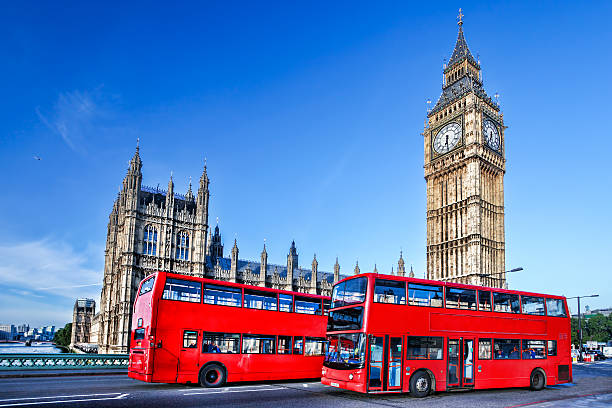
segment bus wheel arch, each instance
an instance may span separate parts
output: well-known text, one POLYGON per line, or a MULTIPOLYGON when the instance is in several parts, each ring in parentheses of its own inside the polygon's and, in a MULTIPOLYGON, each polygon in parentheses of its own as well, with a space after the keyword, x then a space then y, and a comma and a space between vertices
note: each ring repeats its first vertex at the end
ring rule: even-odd
POLYGON ((535 391, 539 391, 546 387, 546 373, 540 366, 531 371, 530 380, 530 388, 535 391))
POLYGON ((414 397, 421 398, 426 396, 432 393, 435 389, 435 377, 432 372, 428 369, 418 369, 410 376, 409 385, 410 394, 414 397))
POLYGON ((198 378, 199 382, 202 387, 213 388, 220 387, 224 385, 227 379, 227 369, 222 363, 218 362, 209 362, 203 366, 200 370, 198 378))

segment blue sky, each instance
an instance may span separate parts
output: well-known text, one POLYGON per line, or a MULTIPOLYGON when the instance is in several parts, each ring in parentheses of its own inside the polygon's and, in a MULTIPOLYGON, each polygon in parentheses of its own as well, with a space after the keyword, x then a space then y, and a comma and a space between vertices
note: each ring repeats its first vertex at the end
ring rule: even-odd
POLYGON ((465 36, 472 53, 480 56, 487 93, 499 92, 506 125, 507 173, 505 179, 507 268, 522 266, 525 270, 509 277, 510 288, 568 295, 599 293, 601 298, 586 301, 592 308, 612 306, 609 255, 612 251, 610 203, 612 187, 608 157, 612 144, 610 125, 612 55, 611 2, 437 2, 433 3, 383 2, 226 2, 173 5, 151 2, 136 4, 7 3, 0 18, 0 74, 4 79, 0 115, 0 167, 3 182, 0 208, 0 321, 62 324, 69 321, 76 296, 99 297, 108 215, 139 136, 145 185, 166 187, 172 170, 177 191, 185 193, 190 175, 197 181, 206 156, 211 184, 211 225, 217 216, 228 249, 236 236, 242 259, 258 259, 265 237, 271 262, 284 264, 291 240, 296 240, 301 266, 309 267, 315 252, 321 269, 331 271, 337 255, 344 273, 352 271, 357 258, 362 271, 388 272, 397 265, 400 249, 419 277, 425 271, 425 191, 422 132, 428 97, 435 102, 441 91, 443 59, 450 57, 457 35, 457 8, 463 7, 465 36))

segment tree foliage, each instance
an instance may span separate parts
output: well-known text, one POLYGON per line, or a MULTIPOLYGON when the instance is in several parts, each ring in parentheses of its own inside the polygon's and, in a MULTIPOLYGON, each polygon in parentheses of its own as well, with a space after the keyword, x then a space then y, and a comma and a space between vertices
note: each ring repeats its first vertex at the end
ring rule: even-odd
MULTIPOLYGON (((582 318, 582 322, 583 344, 587 341, 591 341, 606 342, 612 340, 612 315, 607 317, 600 314, 598 314, 588 319, 582 318)), ((579 343, 579 335, 578 318, 571 318, 571 326, 572 344, 577 346, 579 343)))
POLYGON ((53 342, 60 346, 64 346, 67 347, 69 346, 71 341, 72 327, 72 323, 67 323, 65 326, 57 331, 54 336, 53 342))

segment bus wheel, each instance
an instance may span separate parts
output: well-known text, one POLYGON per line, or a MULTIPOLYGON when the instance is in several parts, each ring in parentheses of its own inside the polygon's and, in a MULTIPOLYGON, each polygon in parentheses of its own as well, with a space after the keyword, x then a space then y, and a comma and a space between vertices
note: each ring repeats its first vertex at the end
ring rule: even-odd
POLYGON ((532 372, 530 379, 530 388, 533 390, 537 391, 542 390, 545 386, 545 376, 542 370, 538 369, 537 369, 532 372))
POLYGON ((431 389, 431 380, 429 375, 426 372, 420 371, 412 375, 410 382, 410 392, 411 396, 420 398, 426 396, 430 393, 431 389))
POLYGON ((223 367, 217 364, 211 364, 206 366, 201 370, 199 378, 200 383, 202 387, 214 388, 222 386, 225 382, 225 371, 223 367))

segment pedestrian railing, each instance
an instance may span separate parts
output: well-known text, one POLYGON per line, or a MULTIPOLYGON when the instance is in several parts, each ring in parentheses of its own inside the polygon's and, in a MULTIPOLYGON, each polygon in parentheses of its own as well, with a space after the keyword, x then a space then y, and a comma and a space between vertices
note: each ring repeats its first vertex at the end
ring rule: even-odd
POLYGON ((128 364, 128 354, 0 354, 0 371, 5 370, 58 369, 89 369, 102 368, 106 369, 111 368, 127 368, 128 364))

